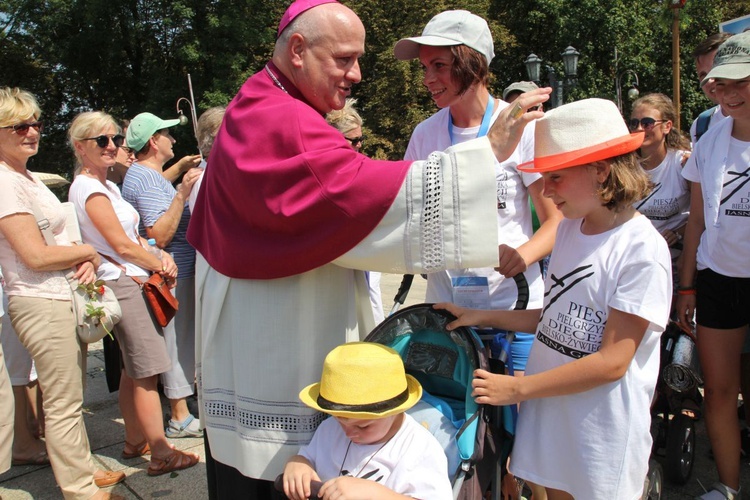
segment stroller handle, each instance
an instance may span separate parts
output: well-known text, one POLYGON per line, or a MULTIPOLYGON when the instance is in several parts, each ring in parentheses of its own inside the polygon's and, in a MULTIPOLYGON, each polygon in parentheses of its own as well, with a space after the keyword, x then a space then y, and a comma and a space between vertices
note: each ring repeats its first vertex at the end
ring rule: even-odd
POLYGON ((528 281, 527 280, 524 273, 517 273, 513 278, 516 284, 517 288, 517 297, 516 304, 513 310, 525 310, 528 304, 530 296, 528 281))
MULTIPOLYGON (((318 481, 312 480, 310 485, 311 489, 311 494, 309 498, 318 498, 318 493, 323 484, 322 482, 318 481)), ((283 479, 283 473, 278 475, 274 481, 274 488, 279 492, 284 492, 283 479)))
POLYGON ((400 285, 396 295, 394 298, 394 305, 391 313, 396 312, 400 306, 404 304, 409 292, 414 278, 414 274, 404 274, 400 285))

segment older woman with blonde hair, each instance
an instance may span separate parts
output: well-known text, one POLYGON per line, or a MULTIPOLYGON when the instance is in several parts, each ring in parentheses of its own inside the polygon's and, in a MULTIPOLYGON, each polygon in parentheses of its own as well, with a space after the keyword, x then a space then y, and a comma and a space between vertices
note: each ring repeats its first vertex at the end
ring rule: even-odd
POLYGON ((6 282, 6 292, 9 298, 8 314, 18 337, 34 359, 44 398, 47 449, 55 478, 65 499, 103 499, 115 496, 100 490, 98 486, 109 486, 124 479, 125 474, 98 471, 92 459, 82 413, 85 355, 75 333, 75 319, 71 304, 71 290, 65 274, 72 269, 72 278, 83 284, 94 283, 100 259, 92 245, 72 245, 65 231, 65 213, 58 199, 42 182, 34 179, 27 169, 27 160, 38 152, 42 128, 41 111, 35 97, 28 92, 17 88, 1 87, 0 92, 0 262, 6 282), (42 222, 46 223, 54 239, 54 245, 47 245, 39 227, 42 222), (39 212, 43 218, 38 221, 35 212, 39 212))
POLYGON ((123 315, 114 332, 120 346, 124 367, 120 383, 119 404, 125 423, 125 446, 122 454, 123 458, 135 458, 150 452, 152 458, 147 473, 154 476, 193 466, 199 461, 196 455, 173 449, 165 437, 157 385, 158 375, 170 369, 171 365, 161 329, 154 322, 136 278, 146 281, 151 272, 160 272, 172 281, 177 277, 177 267, 169 254, 161 251, 161 259, 147 250, 148 244, 138 234, 139 216, 137 211, 123 199, 117 186, 106 178, 108 169, 115 163, 117 152, 124 140, 119 127, 111 116, 102 112, 86 112, 78 115, 71 124, 68 134, 70 144, 76 156, 78 174, 70 187, 69 198, 74 204, 79 221, 83 240, 90 243, 103 257, 97 276, 111 287, 119 300, 123 315))
POLYGON ((326 121, 342 133, 356 151, 361 151, 363 144, 365 138, 362 131, 363 121, 355 107, 357 100, 353 98, 346 98, 345 105, 341 110, 333 110, 326 115, 326 121))

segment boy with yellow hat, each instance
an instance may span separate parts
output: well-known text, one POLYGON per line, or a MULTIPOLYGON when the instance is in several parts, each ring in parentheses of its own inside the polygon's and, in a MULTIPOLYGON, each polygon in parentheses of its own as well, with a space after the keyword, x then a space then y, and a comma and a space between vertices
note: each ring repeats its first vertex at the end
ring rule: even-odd
POLYGON ((325 482, 318 493, 321 498, 347 497, 386 499, 390 498, 453 499, 445 453, 433 435, 405 412, 419 401, 423 390, 418 381, 405 373, 403 362, 397 352, 381 344, 362 342, 342 344, 330 352, 325 359, 320 382, 304 387, 299 396, 304 404, 334 417, 324 420, 317 429, 309 445, 303 446, 298 454, 288 461, 283 474, 284 492, 291 499, 307 499, 311 492, 311 481, 325 482))

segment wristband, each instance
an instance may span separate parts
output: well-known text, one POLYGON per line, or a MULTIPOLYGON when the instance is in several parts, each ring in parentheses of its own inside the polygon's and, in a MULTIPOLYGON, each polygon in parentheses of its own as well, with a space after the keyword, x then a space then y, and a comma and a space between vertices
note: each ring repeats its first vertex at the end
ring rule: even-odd
POLYGON ((680 287, 679 289, 678 287, 677 294, 680 295, 696 295, 696 289, 691 287, 691 288, 686 287, 684 288, 680 287))

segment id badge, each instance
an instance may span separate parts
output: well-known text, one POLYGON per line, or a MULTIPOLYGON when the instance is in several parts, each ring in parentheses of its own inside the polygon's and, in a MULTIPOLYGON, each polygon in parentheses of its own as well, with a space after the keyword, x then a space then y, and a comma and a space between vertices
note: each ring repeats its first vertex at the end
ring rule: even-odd
POLYGON ((475 277, 469 276, 467 277, 451 277, 452 289, 453 303, 459 306, 464 307, 478 309, 490 309, 490 302, 488 277, 475 277))

